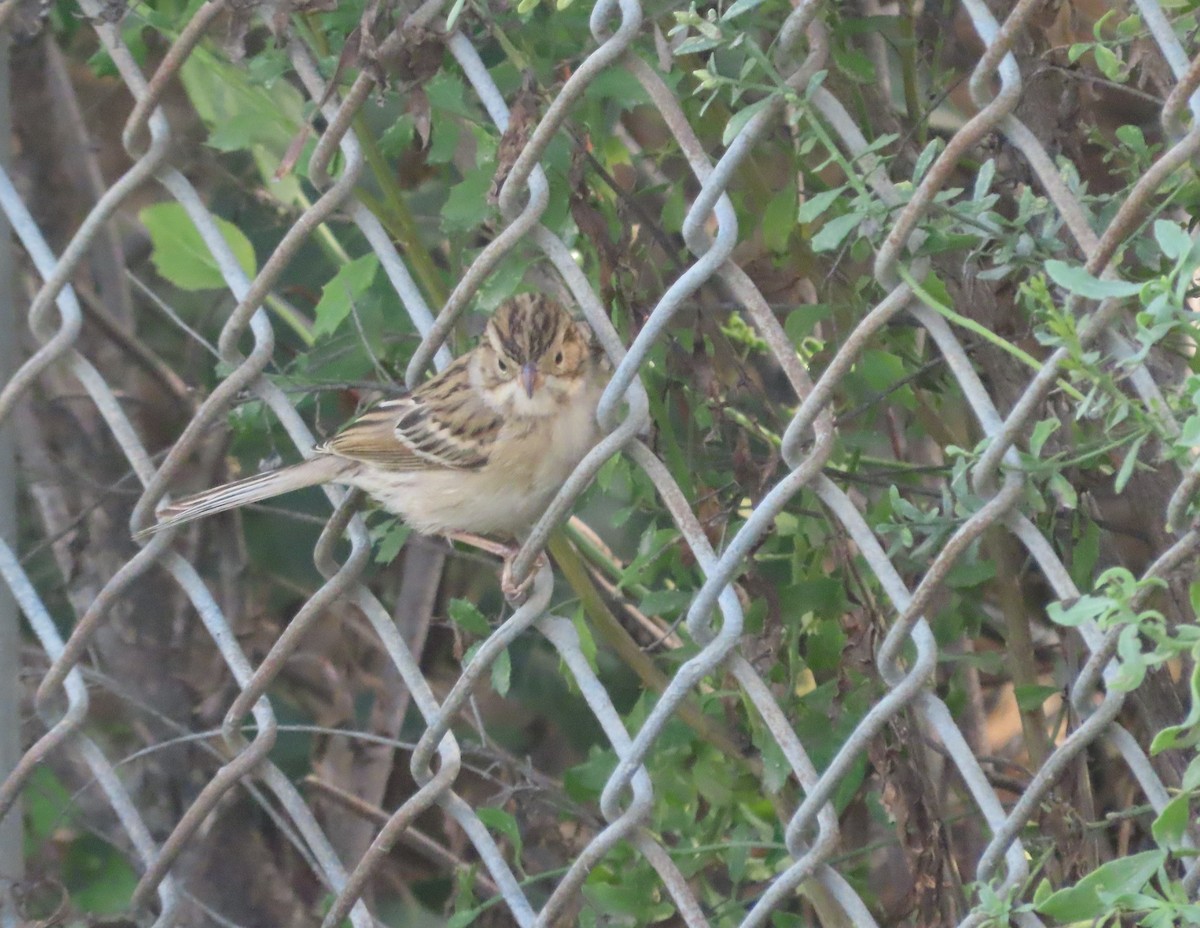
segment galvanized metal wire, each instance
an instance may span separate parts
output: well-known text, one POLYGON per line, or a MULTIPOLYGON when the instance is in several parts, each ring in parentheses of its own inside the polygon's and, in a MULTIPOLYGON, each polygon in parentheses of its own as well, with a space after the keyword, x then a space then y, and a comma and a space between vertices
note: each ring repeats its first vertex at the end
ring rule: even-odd
MULTIPOLYGON (((644 762, 666 727, 704 679, 723 667, 776 742, 805 797, 785 825, 790 860, 754 902, 741 926, 761 926, 807 880, 819 882, 853 925, 875 924, 864 901, 829 862, 840 842, 833 792, 873 739, 898 713, 911 709, 938 741, 993 836, 978 860, 979 879, 997 878, 1001 894, 1029 878, 1029 856, 1019 834, 1068 764, 1090 745, 1106 738, 1137 780, 1145 801, 1160 811, 1171 797, 1138 742, 1117 720, 1128 694, 1103 687, 1112 674, 1113 635, 1087 622, 1079 630, 1093 657, 1073 686, 1072 703, 1082 721, 1053 750, 1016 803, 1005 808, 944 702, 929 686, 940 652, 924 614, 957 560, 985 531, 1002 527, 1020 543, 1060 599, 1081 593, 1047 539, 1021 508, 1027 476, 1017 447, 1060 375, 1068 350, 1054 351, 1003 416, 950 323, 917 299, 911 281, 924 277, 920 226, 963 154, 990 133, 1002 134, 1054 207, 1096 278, 1113 274, 1114 257, 1170 174, 1200 151, 1200 58, 1190 62, 1156 0, 1136 3, 1176 81, 1162 114, 1168 145, 1104 228, 1095 231, 1053 160, 1015 113, 1024 88, 1012 50, 1039 4, 1020 0, 1001 24, 981 0, 960 0, 984 50, 969 83, 978 112, 955 133, 913 191, 902 195, 835 93, 812 83, 830 55, 820 0, 798 2, 775 42, 775 62, 788 86, 825 122, 880 201, 899 210, 873 266, 888 294, 847 334, 824 369, 807 371, 761 291, 731 257, 742 235, 727 188, 739 167, 791 104, 782 93, 756 114, 712 163, 670 86, 634 47, 647 36, 640 0, 598 0, 591 14, 590 51, 546 108, 498 193, 504 224, 435 315, 382 225, 354 194, 365 159, 352 121, 373 89, 367 70, 342 94, 329 94, 312 49, 294 37, 287 48, 296 76, 327 120, 307 172, 323 193, 292 225, 252 280, 244 273, 199 192, 171 160, 171 130, 159 104, 165 89, 227 4, 209 0, 192 15, 153 75, 146 77, 100 0, 79 2, 136 105, 123 137, 134 165, 106 191, 58 256, 52 252, 8 174, 0 171, 0 207, 42 281, 26 320, 37 347, 0 389, 0 423, 7 419, 52 364, 65 364, 79 381, 143 487, 129 528, 143 529, 206 433, 248 390, 272 411, 302 454, 313 448, 313 435, 286 395, 262 375, 273 358, 274 333, 263 303, 319 224, 338 211, 358 226, 423 339, 406 373, 410 384, 449 360, 444 339, 483 281, 518 241, 533 241, 560 275, 612 361, 615 371, 598 410, 607 437, 576 468, 514 562, 518 577, 530 572, 549 535, 609 457, 622 452, 650 478, 705 579, 686 615, 687 629, 699 648, 675 673, 639 728, 629 731, 588 661, 572 622, 547 612, 554 580, 548 568, 538 571, 530 598, 474 652, 451 691, 437 697, 386 608, 361 581, 371 553, 368 532, 339 489, 326 490, 334 511, 314 555, 325 580, 257 664, 242 649, 216 596, 192 563, 173 549, 171 532, 156 535, 108 581, 64 642, 11 544, 0 538, 0 572, 49 662, 35 700, 44 730, 0 783, 0 816, 11 811, 38 765, 54 751, 77 751, 95 776, 142 864, 134 902, 157 912, 157 925, 173 924, 180 893, 173 872, 179 856, 224 796, 252 777, 271 795, 333 900, 323 925, 375 923, 362 898, 372 874, 406 827, 435 805, 459 823, 518 925, 556 925, 597 863, 619 842, 628 842, 654 868, 686 925, 708 925, 704 908, 656 834, 647 828, 656 786, 644 762), (234 300, 217 347, 228 372, 197 409, 162 462, 154 462, 111 385, 77 349, 83 319, 71 282, 103 225, 131 191, 155 184, 195 222, 234 300), (599 802, 606 824, 579 853, 541 907, 534 905, 493 833, 457 791, 463 755, 451 728, 478 681, 513 639, 534 628, 555 648, 619 759, 599 802), (983 503, 939 551, 914 589, 909 588, 853 498, 821 473, 836 442, 830 399, 875 332, 905 312, 936 346, 989 441, 970 478, 983 503), (767 683, 739 650, 745 616, 732 582, 778 516, 803 488, 815 494, 840 525, 890 601, 891 622, 876 659, 886 690, 823 769, 818 770, 767 683), (697 183, 682 230, 693 259, 658 298, 637 336, 625 345, 566 244, 539 222, 548 202, 548 181, 539 161, 590 83, 613 67, 632 73, 660 114, 697 183), (222 723, 225 761, 161 840, 154 840, 104 750, 83 731, 90 703, 80 665, 114 603, 157 563, 191 602, 239 689, 222 723), (651 407, 639 377, 651 349, 698 287, 717 279, 732 292, 786 375, 797 407, 781 444, 786 470, 718 551, 665 465, 641 439, 651 407), (324 608, 342 598, 363 611, 426 725, 410 758, 417 790, 393 811, 352 870, 342 865, 304 797, 268 757, 280 728, 266 691, 324 608), (334 556, 339 539, 350 541, 344 559, 334 556), (336 151, 342 159, 335 177, 328 170, 336 151)), ((497 130, 508 129, 508 105, 469 38, 455 31, 446 46, 497 130)), ((1196 553, 1200 538, 1183 516, 1200 480, 1199 463, 1181 479, 1165 519, 1177 537, 1145 574, 1160 577, 1196 553)), ((1104 338, 1112 351, 1128 347, 1110 323, 1124 308, 1116 298, 1092 304, 1078 296, 1069 302, 1084 345, 1104 338)), ((396 26, 383 50, 409 28, 442 22, 443 4, 432 0, 396 26)), ((1130 382, 1147 406, 1163 408, 1155 379, 1143 371, 1130 382)), ((979 924, 986 916, 977 909, 962 924, 979 924)), ((1042 923, 1026 911, 1020 925, 1042 923)))

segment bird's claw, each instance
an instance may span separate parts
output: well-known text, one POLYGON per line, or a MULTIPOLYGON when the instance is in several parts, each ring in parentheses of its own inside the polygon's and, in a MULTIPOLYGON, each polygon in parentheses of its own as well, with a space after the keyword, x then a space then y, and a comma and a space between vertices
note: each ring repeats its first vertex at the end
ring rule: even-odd
POLYGON ((516 604, 523 602, 532 586, 539 571, 549 563, 544 552, 539 553, 532 567, 521 582, 517 583, 513 575, 513 563, 518 552, 514 551, 505 557, 500 579, 502 593, 509 602, 516 604))

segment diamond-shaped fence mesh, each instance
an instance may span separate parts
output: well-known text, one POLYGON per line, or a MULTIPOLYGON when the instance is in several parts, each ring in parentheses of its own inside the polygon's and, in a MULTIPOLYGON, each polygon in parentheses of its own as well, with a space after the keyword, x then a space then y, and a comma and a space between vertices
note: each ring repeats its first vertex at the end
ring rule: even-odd
MULTIPOLYGON (((1185 429, 1165 396, 1179 384, 1124 328, 1134 291, 1118 287, 1117 265, 1200 149, 1200 59, 1191 61, 1157 0, 1137 1, 1139 55, 1157 62, 1161 140, 1119 201, 1097 215, 1067 152, 1053 152, 1021 113, 1038 73, 1024 53, 1031 24, 1053 16, 1039 2, 1021 0, 1000 18, 980 0, 946 4, 944 44, 959 47, 963 117, 917 163, 884 157, 881 141, 864 136, 861 96, 827 76, 846 45, 831 41, 832 4, 796 3, 759 62, 778 82, 733 104, 719 149, 683 104, 709 51, 735 34, 714 15, 646 9, 636 0, 600 0, 553 92, 505 96, 497 85, 495 42, 472 4, 428 2, 416 10, 357 10, 359 55, 337 63, 302 4, 252 8, 213 0, 175 12, 82 1, 56 9, 57 31, 108 64, 102 95, 132 100, 121 137, 128 160, 109 183, 91 174, 92 205, 53 242, 44 231, 57 205, 30 201, 27 162, 0 174, 0 208, 14 232, 28 333, 4 332, 17 357, 0 391, 0 417, 22 449, 21 471, 46 541, 0 543, 0 572, 26 623, 20 689, 4 684, 25 710, 4 735, 14 755, 0 777, 8 925, 28 920, 38 861, 20 875, 22 810, 46 793, 39 770, 70 768, 97 828, 128 854, 136 881, 129 912, 154 924, 223 924, 219 900, 198 901, 190 880, 244 854, 271 857, 279 848, 224 844, 223 825, 248 791, 292 863, 275 873, 316 901, 291 924, 401 924, 374 907, 389 857, 403 846, 444 875, 474 864, 475 916, 523 925, 648 923, 652 909, 675 925, 880 924, 883 870, 862 869, 877 831, 844 828, 840 815, 867 759, 878 772, 881 734, 901 724, 925 750, 926 787, 953 821, 907 823, 910 878, 920 855, 968 820, 972 829, 926 879, 958 882, 957 895, 921 923, 1052 922, 1028 903, 1038 875, 1051 871, 1057 889, 1100 863, 1084 854, 1067 866, 1029 845, 1029 826, 1066 786, 1080 821, 1115 811, 1087 803, 1087 758, 1123 769, 1125 809, 1161 816, 1186 778, 1149 758, 1156 728, 1184 718, 1134 715, 1130 698, 1148 683, 1118 677, 1145 640, 1093 612, 1073 622, 1074 659, 1058 725, 1017 761, 986 756, 959 697, 937 682, 940 664, 966 653, 925 618, 946 607, 947 577, 967 551, 1007 551, 1012 571, 1039 578, 1045 601, 1076 602, 1090 584, 1041 517, 1036 427, 1054 404, 1086 400, 1061 386, 1081 351, 1121 362, 1120 388, 1170 437, 1185 429), (129 530, 142 528, 238 406, 266 409, 301 454, 315 438, 276 367, 276 325, 298 324, 279 283, 328 238, 332 220, 373 256, 420 339, 406 374, 410 385, 449 360, 453 325, 514 249, 537 250, 597 335, 615 370, 597 414, 606 436, 578 467, 516 557, 516 575, 537 571, 530 597, 462 659, 450 680, 422 662, 426 634, 408 619, 433 607, 419 567, 389 591, 369 581, 373 543, 351 497, 328 488, 334 510, 313 553, 325 583, 302 594, 283 628, 247 641, 237 584, 183 533, 161 533, 133 548, 129 530), (613 454, 646 475, 700 579, 670 637, 686 642, 657 695, 636 714, 605 682, 592 649, 537 555, 613 454), (837 393, 881 333, 908 326, 963 396, 983 443, 959 476, 972 499, 917 572, 900 564, 876 529, 870 494, 847 489, 829 469, 840 451, 837 393), (725 293, 790 391, 776 471, 719 536, 653 441, 666 409, 644 389, 642 377, 704 286, 725 293), (614 327, 606 301, 573 246, 543 221, 553 181, 543 164, 579 117, 588 88, 620 73, 658 118, 659 145, 674 161, 667 176, 627 133, 614 134, 650 177, 684 192, 681 238, 691 254, 631 326, 614 327), (765 141, 802 117, 826 134, 825 169, 877 211, 849 221, 886 224, 871 259, 879 296, 817 355, 803 350, 737 251, 751 237, 731 198, 765 141), (806 499, 880 598, 871 703, 818 761, 794 720, 794 692, 774 678, 754 600, 737 582, 763 542, 806 499), (497 223, 475 233, 486 240, 444 301, 378 214, 379 193, 366 180, 379 128, 365 118, 387 69, 403 59, 415 99, 441 74, 454 73, 501 141, 497 223), (280 84, 308 99, 297 112, 313 127, 290 151, 310 194, 260 266, 247 263, 193 175, 196 141, 174 130, 167 110, 195 103, 188 63, 217 61, 214 40, 265 25, 290 65, 280 84), (560 658, 538 671, 569 676, 615 757, 593 806, 558 810, 555 830, 576 828, 541 869, 513 833, 531 827, 519 800, 503 817, 482 803, 461 726, 515 640, 539 634, 560 658), (938 240, 935 219, 964 194, 960 171, 990 149, 1014 184, 1038 195, 1069 255, 1084 256, 1058 305, 1071 337, 1041 349, 1014 384, 980 363, 972 292, 931 293, 927 276, 949 250, 963 267, 984 260, 938 240), (96 271, 128 203, 176 203, 197 231, 195 263, 224 287, 216 380, 202 398, 168 369, 154 368, 174 432, 150 435, 113 372, 111 345, 88 335, 126 312, 96 271), (326 788, 304 789, 276 747, 288 725, 270 688, 332 613, 385 657, 373 667, 397 724, 347 763, 408 768, 411 789, 396 802, 326 788), (774 760, 754 767, 772 801, 754 813, 775 844, 753 881, 697 879, 696 859, 746 871, 736 839, 707 857, 686 857, 652 825, 655 804, 672 801, 648 761, 680 719, 720 687, 731 726, 763 734, 727 750, 774 760), (59 404, 86 405, 97 434, 57 436, 64 455, 113 446, 132 473, 119 498, 137 500, 114 548, 86 514, 58 511, 31 436, 69 427, 52 420, 22 425, 48 390, 59 404), (187 685, 223 718, 219 732, 190 731, 175 680, 131 703, 121 685, 183 636, 174 616, 202 625, 219 658, 187 685), (119 722, 139 737, 148 723, 202 749, 180 786, 155 781, 105 728, 119 722), (64 596, 27 549, 52 547, 61 568, 89 545, 101 546, 64 596), (623 910, 592 888, 617 885, 612 860, 657 874, 623 910), (167 627, 149 644, 124 618, 159 609, 167 627), (427 837, 434 819, 457 824, 455 841, 427 837), (396 742, 404 717, 421 720, 412 745, 396 742), (368 834, 347 856, 346 818, 368 834), (692 28, 667 34, 672 12, 692 28), (146 52, 147 23, 163 42, 146 52)), ((1175 487, 1137 579, 1187 580, 1200 539, 1187 514, 1200 469, 1147 458, 1175 487)), ((1193 900, 1200 877, 1188 821, 1175 840, 1180 856, 1154 860, 1193 900)), ((916 40, 902 31, 874 37, 876 75, 889 75, 916 40)), ((39 93, 69 84, 64 56, 43 35, 39 93)), ((445 550, 409 545, 405 556, 436 579, 445 550)), ((895 828, 902 803, 886 787, 874 810, 895 828)), ((1135 615, 1160 588, 1139 581, 1125 601, 1135 615)), ((906 16, 864 4, 861 23, 903 22, 906 16)), ((1186 680, 1192 669, 1179 658, 1147 679, 1186 680)), ((255 68, 254 54, 220 64, 227 74, 255 68)), ((10 0, 0 5, 10 27, 29 11, 10 0)), ((763 14, 742 0, 736 27, 763 14)), ((443 154, 471 166, 472 148, 443 154)), ((214 138, 208 159, 226 157, 214 138)))

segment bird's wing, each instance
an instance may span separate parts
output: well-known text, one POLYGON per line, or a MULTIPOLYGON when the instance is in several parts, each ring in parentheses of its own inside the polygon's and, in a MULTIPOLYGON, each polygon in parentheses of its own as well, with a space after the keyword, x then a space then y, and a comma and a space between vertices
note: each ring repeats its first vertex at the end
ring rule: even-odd
POLYGON ((487 462, 502 421, 478 396, 465 377, 465 367, 456 362, 438 376, 423 384, 409 395, 377 404, 352 421, 337 435, 316 450, 398 471, 425 470, 443 468, 470 470, 482 468, 487 462), (450 374, 458 367, 464 368, 456 377, 450 374))

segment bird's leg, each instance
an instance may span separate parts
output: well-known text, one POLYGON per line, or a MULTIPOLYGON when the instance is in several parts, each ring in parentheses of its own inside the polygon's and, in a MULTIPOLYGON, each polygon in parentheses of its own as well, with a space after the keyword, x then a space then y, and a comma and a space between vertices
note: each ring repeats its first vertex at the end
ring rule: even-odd
POLYGON ((449 540, 457 541, 484 551, 502 559, 509 559, 515 554, 517 547, 492 540, 477 534, 465 532, 455 532, 446 536, 449 540))
POLYGON ((501 576, 501 589, 504 596, 511 601, 522 599, 527 593, 538 571, 548 563, 545 553, 539 553, 531 571, 521 583, 516 583, 512 575, 512 563, 520 549, 520 544, 505 544, 473 533, 457 532, 446 537, 477 548, 502 559, 503 565, 501 576))

